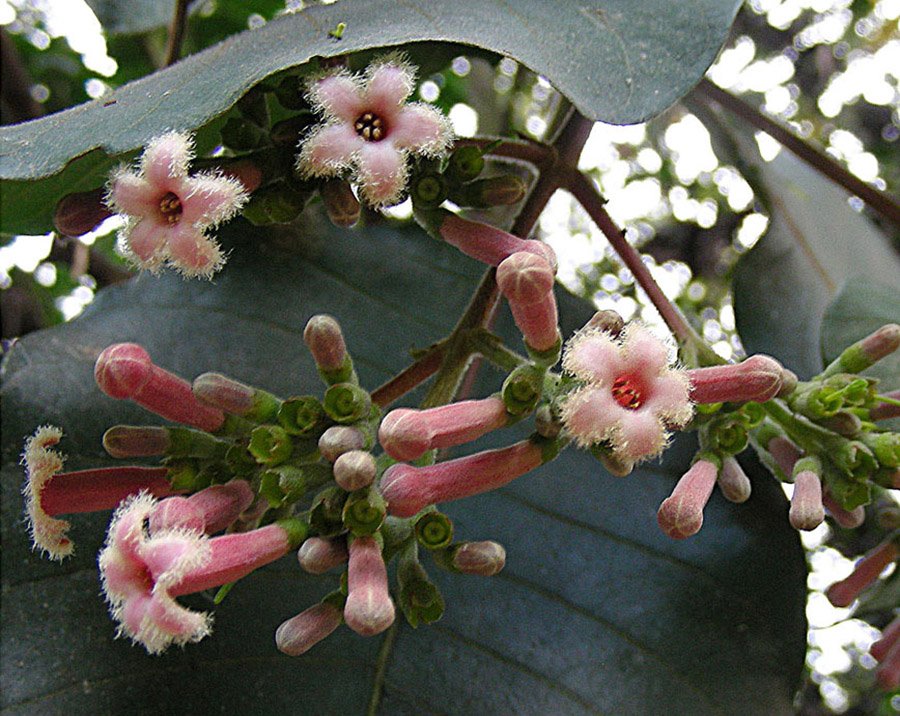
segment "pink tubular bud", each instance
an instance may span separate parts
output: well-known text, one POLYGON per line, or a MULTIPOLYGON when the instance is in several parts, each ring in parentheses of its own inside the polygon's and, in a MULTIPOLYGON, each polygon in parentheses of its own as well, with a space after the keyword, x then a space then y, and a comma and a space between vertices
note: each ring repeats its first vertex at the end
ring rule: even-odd
POLYGON ((313 606, 281 624, 276 631, 275 638, 277 648, 283 653, 290 656, 297 656, 303 654, 332 633, 342 623, 342 612, 335 605, 328 603, 321 603, 313 606))
POLYGON ((190 384, 179 377, 153 364, 147 352, 141 346, 131 343, 109 345, 98 357, 94 372, 96 382, 103 392, 116 399, 130 399, 150 411, 166 419, 192 426, 212 433, 222 426, 225 418, 221 411, 201 404, 192 393, 190 384))
MULTIPOLYGON (((871 409, 870 414, 870 418, 874 421, 900 417, 900 405, 892 402, 881 402, 871 409)), ((895 390, 884 394, 884 397, 890 398, 894 401, 900 401, 900 390, 895 390)))
POLYGON ((379 441, 386 452, 397 460, 408 461, 417 459, 429 449, 450 447, 466 443, 506 424, 508 416, 504 402, 498 396, 484 399, 463 401, 425 410, 397 409, 390 412, 381 423, 378 434, 379 441))
POLYGON ((328 539, 317 537, 310 537, 302 544, 297 554, 299 564, 304 571, 313 574, 322 574, 339 565, 348 562, 348 552, 345 538, 328 539))
POLYGON ((40 506, 48 515, 71 514, 112 509, 130 495, 145 491, 156 497, 172 495, 173 491, 166 478, 167 468, 135 467, 100 468, 56 474, 41 492, 40 506))
POLYGON ((362 636, 372 636, 388 629, 395 620, 395 608, 388 591, 387 573, 379 545, 372 536, 355 538, 350 545, 347 583, 348 587, 348 594, 343 613, 344 620, 351 629, 362 636))
POLYGON ((825 516, 823 503, 821 482, 818 475, 810 470, 803 470, 797 474, 794 480, 794 491, 792 496, 789 517, 790 524, 797 530, 813 530, 821 524, 825 516))
POLYGON ((616 312, 608 309, 604 309, 596 312, 591 318, 585 326, 585 329, 595 328, 609 334, 614 337, 618 337, 625 327, 624 319, 616 312))
POLYGON ((255 496, 247 481, 237 479, 223 485, 212 485, 188 497, 171 497, 158 503, 151 512, 149 518, 149 530, 153 533, 172 528, 183 527, 211 534, 222 531, 232 524, 253 502, 255 496))
POLYGON ((364 449, 366 440, 362 431, 357 428, 345 426, 332 426, 322 434, 318 442, 318 448, 321 454, 327 461, 334 463, 341 454, 353 450, 364 449))
POLYGON ((658 523, 667 536, 677 539, 683 539, 698 533, 703 523, 703 511, 715 484, 718 471, 718 467, 715 463, 701 459, 694 463, 679 481, 670 497, 663 501, 657 513, 658 523))
POLYGON ((777 360, 761 354, 757 354, 738 364, 692 369, 687 371, 691 384, 690 398, 693 402, 702 404, 724 402, 764 402, 775 397, 781 389, 783 378, 783 368, 777 360))
POLYGON ((558 265, 555 253, 548 245, 536 240, 523 240, 503 230, 478 222, 466 220, 449 212, 440 225, 439 232, 443 239, 468 256, 492 266, 497 266, 506 258, 517 252, 526 251, 545 258, 555 274, 558 265))
POLYGON ((788 476, 792 475, 794 465, 801 456, 801 450, 792 442, 788 438, 780 436, 774 436, 765 447, 775 461, 778 467, 788 476))
POLYGON ((882 632, 881 638, 872 644, 870 651, 871 656, 879 661, 883 661, 889 652, 896 644, 900 643, 900 617, 896 617, 882 632))
POLYGON ((825 490, 822 498, 824 506, 840 526, 846 529, 854 529, 862 525, 865 519, 865 511, 863 507, 859 506, 849 511, 845 509, 825 490))
POLYGON ((751 492, 751 482, 737 461, 734 457, 728 457, 723 460, 722 468, 719 472, 717 480, 720 490, 725 498, 734 503, 742 503, 749 499, 751 492))
POLYGON ((505 448, 491 450, 425 467, 415 467, 405 464, 395 464, 386 470, 381 481, 382 494, 388 502, 388 513, 400 517, 410 517, 429 505, 455 500, 498 488, 542 464, 542 452, 540 447, 531 441, 525 440, 505 448))
POLYGON ((497 271, 497 282, 501 291, 507 299, 515 321, 529 346, 539 351, 550 350, 559 339, 557 307, 553 291, 554 273, 551 267, 545 259, 532 253, 521 251, 508 257, 499 264, 497 271))
POLYGON ((894 643, 882 660, 879 666, 876 670, 876 682, 883 691, 889 692, 897 689, 900 684, 900 641, 894 643))
POLYGON ((342 179, 328 179, 320 186, 320 193, 329 219, 335 226, 347 228, 356 224, 360 217, 361 207, 348 182, 342 179))
POLYGON ((333 470, 335 482, 343 489, 350 492, 363 488, 371 484, 376 476, 377 468, 374 457, 368 452, 360 450, 354 450, 341 454, 334 463, 333 470))
POLYGON ((464 542, 456 548, 452 560, 453 566, 462 573, 483 576, 492 576, 500 572, 505 567, 506 551, 502 545, 493 541, 464 542))
POLYGON ((336 371, 342 368, 347 357, 346 347, 340 326, 333 317, 325 314, 314 315, 308 322, 303 333, 304 340, 312 355, 318 368, 324 371, 336 371))
POLYGON ((889 538, 868 553, 856 565, 853 572, 845 579, 835 583, 827 589, 826 596, 833 605, 839 607, 847 607, 855 600, 864 589, 876 581, 878 577, 885 568, 897 559, 900 550, 893 539, 889 538))
POLYGON ((53 223, 57 231, 64 236, 77 237, 90 232, 106 219, 113 215, 104 202, 106 191, 103 187, 89 191, 69 194, 60 199, 54 210, 53 223))

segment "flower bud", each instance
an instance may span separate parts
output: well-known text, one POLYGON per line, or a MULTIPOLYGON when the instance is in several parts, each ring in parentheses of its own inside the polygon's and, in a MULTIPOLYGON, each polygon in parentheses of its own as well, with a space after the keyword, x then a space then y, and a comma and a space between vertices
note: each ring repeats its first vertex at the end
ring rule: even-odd
POLYGON ((696 461, 679 481, 670 497, 663 501, 658 511, 657 517, 659 525, 668 536, 677 539, 683 539, 698 533, 703 523, 703 510, 711 494, 719 469, 718 462, 714 462, 712 456, 705 455, 696 461))
POLYGON ((468 400, 424 410, 404 409, 394 409, 383 419, 378 432, 379 442, 387 453, 397 460, 410 461, 420 458, 427 450, 450 447, 470 442, 491 431, 506 425, 508 416, 504 402, 498 396, 479 400, 468 400))
POLYGON ((416 520, 414 527, 414 531, 417 541, 424 547, 430 550, 442 549, 450 545, 453 535, 453 525, 451 520, 445 515, 435 510, 425 513, 416 520))
POLYGON ((354 450, 359 450, 364 448, 366 444, 365 434, 359 428, 344 426, 332 426, 325 431, 319 439, 318 448, 323 457, 333 464, 341 454, 354 450))
POLYGON ((533 365, 527 364, 514 369, 504 381, 501 391, 501 395, 507 411, 512 415, 522 415, 533 410, 542 395, 545 371, 533 365))
POLYGON ((53 223, 58 233, 65 236, 74 237, 81 236, 93 230, 106 219, 113 215, 104 202, 106 191, 103 187, 89 191, 67 194, 57 203, 54 210, 53 223))
POLYGON ((277 648, 283 653, 290 656, 297 656, 304 653, 328 636, 341 624, 343 618, 341 609, 333 604, 323 602, 307 609, 294 617, 283 622, 276 631, 275 638, 277 648))
POLYGON ((347 562, 349 555, 346 544, 346 540, 342 537, 327 539, 319 537, 309 537, 301 546, 297 553, 300 566, 307 572, 313 574, 322 574, 339 565, 347 562))
POLYGON ((277 413, 277 421, 288 434, 299 436, 309 436, 313 435, 322 429, 326 420, 325 411, 320 401, 312 396, 297 396, 289 398, 282 403, 277 413))
POLYGON ((822 373, 820 377, 827 377, 840 373, 858 374, 894 352, 900 347, 900 325, 892 323, 883 326, 863 339, 846 348, 822 373))
POLYGON ((602 445, 596 445, 591 448, 592 453, 601 463, 610 474, 615 477, 626 477, 634 470, 635 461, 617 453, 602 445))
POLYGON ((854 529, 862 525, 865 519, 865 510, 861 505, 849 510, 841 506, 828 491, 823 491, 822 501, 825 507, 841 528, 848 529, 854 529))
POLYGON ((852 438, 858 436, 862 430, 862 420, 856 415, 846 410, 841 410, 831 416, 817 421, 821 426, 831 431, 843 436, 852 438))
POLYGON ((614 338, 618 337, 624 328, 625 324, 624 320, 616 311, 606 309, 597 311, 585 325, 584 329, 596 329, 609 334, 614 338))
POLYGON ((335 226, 342 228, 350 228, 358 222, 361 211, 360 204, 353 192, 349 183, 342 179, 328 179, 321 185, 319 190, 329 219, 335 226))
POLYGON ((749 499, 751 492, 751 482, 737 461, 732 455, 723 460, 722 466, 718 474, 717 483, 724 497, 734 503, 742 503, 749 499))
POLYGON ((175 375, 153 364, 147 352, 141 346, 131 343, 109 345, 98 357, 94 372, 96 382, 103 392, 111 397, 119 399, 128 398, 161 417, 212 432, 218 430, 226 419, 220 410, 201 404, 193 394, 189 383, 175 375))
POLYGON ((237 479, 223 485, 214 485, 199 491, 188 497, 171 497, 158 502, 150 513, 149 520, 149 529, 152 534, 175 528, 193 529, 210 534, 222 531, 234 522, 254 501, 255 496, 247 481, 237 479))
POLYGON ((320 374, 329 385, 348 381, 355 382, 355 376, 351 359, 348 352, 340 326, 334 318, 325 314, 320 314, 312 317, 308 322, 304 330, 304 340, 315 362, 320 374))
POLYGON ((130 426, 119 425, 109 428, 104 434, 102 440, 104 448, 110 456, 117 458, 128 458, 158 456, 166 454, 170 446, 169 432, 166 428, 157 426, 130 426))
POLYGON ((347 577, 348 594, 343 613, 344 620, 351 629, 362 636, 372 636, 388 629, 395 620, 395 609, 388 590, 387 574, 380 547, 372 536, 355 538, 350 545, 350 553, 347 577))
POLYGON ((789 514, 789 522, 795 529, 808 531, 816 528, 821 524, 825 516, 823 503, 822 490, 819 474, 821 468, 816 458, 804 458, 798 462, 795 470, 794 487, 789 514))
POLYGON ((501 291, 507 299, 516 324, 522 333, 527 345, 539 352, 548 351, 562 341, 557 327, 558 317, 555 297, 553 292, 554 272, 545 259, 525 251, 513 254, 500 263, 497 270, 497 282, 501 291))
POLYGON ((858 562, 850 576, 834 584, 826 590, 826 596, 833 605, 839 607, 847 607, 855 600, 864 589, 875 582, 883 570, 897 559, 900 554, 897 543, 898 535, 894 535, 877 546, 858 562))
POLYGON ((491 541, 477 541, 475 542, 464 542, 454 548, 451 563, 456 570, 463 573, 484 576, 492 576, 500 572, 505 567, 506 552, 501 544, 491 541))
POLYGON ((415 206, 430 209, 438 207, 447 199, 449 190, 446 180, 438 172, 428 172, 417 176, 410 188, 410 195, 415 206))
POLYGON ((547 244, 534 240, 523 240, 505 231, 483 223, 466 220, 450 212, 441 212, 442 219, 438 230, 442 238, 465 254, 488 265, 497 266, 506 258, 517 252, 524 251, 533 253, 545 259, 555 274, 558 265, 555 253, 547 244))
POLYGON ((192 386, 193 393, 202 403, 255 422, 268 422, 273 420, 282 402, 269 392, 249 386, 220 374, 210 372, 202 374, 195 379, 192 386))
POLYGON ((323 406, 327 415, 336 422, 345 424, 356 422, 368 416, 372 408, 371 398, 368 392, 353 383, 346 382, 331 385, 325 392, 323 406))
POLYGON ((776 396, 781 389, 783 377, 783 368, 779 362, 768 356, 757 354, 738 364, 692 369, 687 371, 691 384, 690 399, 696 403, 743 402, 751 401, 764 402, 776 396))
POLYGON ((524 196, 527 190, 525 183, 518 177, 514 175, 502 175, 500 176, 483 179, 455 187, 450 190, 450 199, 456 204, 463 207, 484 208, 517 204, 524 196))
POLYGON ((882 395, 881 398, 886 398, 889 400, 878 402, 870 411, 870 419, 874 421, 883 420, 898 417, 900 417, 900 390, 894 390, 882 395))
POLYGON ((874 455, 878 462, 882 467, 893 468, 900 466, 900 433, 892 432, 867 432, 860 437, 860 441, 868 447, 874 455))
POLYGON ((333 472, 336 483, 343 489, 349 492, 353 492, 369 485, 374 481, 377 469, 374 457, 368 452, 360 450, 354 450, 341 454, 334 463, 333 472))
POLYGON ((485 162, 482 151, 479 147, 472 145, 465 145, 456 149, 450 156, 446 173, 451 178, 459 182, 468 182, 477 178, 485 166, 485 162))

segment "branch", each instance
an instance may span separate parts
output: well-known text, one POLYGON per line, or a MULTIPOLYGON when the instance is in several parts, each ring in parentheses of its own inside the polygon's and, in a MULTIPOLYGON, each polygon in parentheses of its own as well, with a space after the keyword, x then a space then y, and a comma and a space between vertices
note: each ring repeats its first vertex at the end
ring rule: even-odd
POLYGON ((896 225, 900 226, 900 206, 886 194, 863 181, 851 173, 829 156, 798 137, 789 130, 745 101, 720 88, 708 79, 703 79, 691 93, 708 104, 715 103, 720 105, 757 128, 769 134, 799 158, 851 193, 859 197, 874 210, 896 225))
POLYGON ((604 205, 605 201, 589 178, 580 172, 573 172, 567 188, 604 234, 619 257, 633 275, 636 282, 644 291, 678 341, 680 345, 691 347, 704 362, 722 363, 721 359, 711 350, 688 322, 677 306, 667 298, 642 260, 639 252, 625 239, 623 231, 615 224, 607 212, 604 205))
POLYGON ((180 56, 187 22, 187 12, 188 0, 176 0, 173 16, 168 33, 168 40, 165 58, 163 67, 167 67, 177 62, 180 56))

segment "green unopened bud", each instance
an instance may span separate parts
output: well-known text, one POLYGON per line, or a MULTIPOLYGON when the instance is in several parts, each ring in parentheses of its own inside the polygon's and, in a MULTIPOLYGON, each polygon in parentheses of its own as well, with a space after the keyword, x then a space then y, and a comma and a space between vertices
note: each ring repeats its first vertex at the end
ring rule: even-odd
POLYGON ((369 415, 371 408, 371 398, 368 392, 358 386, 351 383, 339 383, 329 387, 324 396, 324 409, 327 415, 337 423, 346 424, 356 422, 369 415))
POLYGON ((875 456, 869 448, 861 442, 856 440, 841 440, 836 447, 829 451, 829 455, 836 466, 850 476, 853 480, 862 481, 869 479, 878 467, 875 456))
POLYGON ((410 547, 404 550, 399 559, 397 577, 399 588, 399 604, 409 624, 415 628, 422 624, 430 624, 440 619, 443 614, 445 606, 444 601, 437 587, 432 583, 417 557, 415 543, 411 543, 410 547))
POLYGON ((361 212, 361 207, 348 182, 341 179, 328 179, 321 185, 320 192, 329 220, 336 226, 343 228, 350 228, 358 222, 361 212))
POLYGON ((452 542, 453 532, 453 524, 449 517, 435 510, 424 513, 416 522, 414 528, 417 541, 424 547, 430 550, 440 549, 448 546, 452 542))
POLYGON ((728 413, 715 418, 701 428, 701 439, 708 449, 718 454, 731 455, 739 454, 747 447, 749 438, 747 427, 740 413, 728 413))
POLYGON ((478 208, 485 208, 516 204, 523 198, 527 190, 525 183, 519 177, 512 175, 505 175, 478 180, 450 189, 449 198, 459 206, 478 208))
POLYGON ((277 420, 281 427, 290 435, 305 436, 313 436, 325 428, 325 411, 320 401, 312 396, 297 396, 286 399, 281 405, 277 413, 277 420))
POLYGON ((286 109, 295 111, 308 110, 309 106, 305 98, 301 85, 300 78, 294 75, 290 75, 281 79, 275 87, 274 92, 277 101, 286 109))
POLYGON ((255 422, 268 422, 274 419, 281 402, 277 397, 267 391, 250 386, 217 373, 209 373, 198 376, 192 384, 192 392, 202 403, 255 422))
POLYGON ((876 389, 876 381, 857 376, 846 374, 839 374, 826 378, 822 389, 832 395, 839 395, 843 402, 843 406, 854 407, 864 407, 871 404, 875 401, 876 389))
POLYGON ((167 428, 154 426, 129 426, 120 425, 109 428, 104 434, 102 440, 103 445, 108 454, 117 458, 129 458, 157 456, 166 454, 170 446, 169 432, 167 428))
POLYGON ((501 392, 501 397, 509 413, 513 415, 522 415, 533 410, 541 397, 544 379, 544 370, 533 365, 522 365, 515 369, 505 380, 501 392))
POLYGON ((347 493, 337 486, 333 486, 320 491, 313 500, 310 513, 310 526, 315 533, 323 537, 329 537, 337 535, 344 531, 342 516, 343 507, 347 497, 347 493))
POLYGON ((765 410, 761 404, 752 401, 743 404, 738 411, 747 429, 752 429, 757 427, 762 423, 766 416, 765 410))
POLYGON ((265 145, 268 141, 268 133, 259 126, 245 119, 238 117, 230 117, 221 128, 222 143, 226 146, 239 152, 253 150, 265 145))
POLYGON ((468 182, 477 178, 485 166, 485 162, 482 150, 478 147, 471 144, 457 148, 450 156, 446 173, 452 180, 460 182, 468 182))
POLYGON ((273 503, 273 498, 277 500, 277 504, 271 504, 274 507, 286 502, 292 503, 302 498, 309 488, 315 486, 310 479, 310 468, 320 468, 328 472, 325 466, 314 464, 301 466, 287 465, 280 465, 267 469, 261 476, 261 482, 267 487, 265 492, 261 486, 260 493, 265 495, 273 503))
POLYGON ((293 443, 287 432, 279 426, 273 425, 262 425, 252 430, 248 450, 260 464, 275 465, 284 462, 290 458, 293 452, 293 443))
POLYGON ((794 410, 815 420, 829 417, 839 411, 843 405, 843 399, 840 394, 832 390, 823 390, 822 384, 814 383, 800 383, 789 399, 789 403, 794 410))
POLYGON ((880 465, 883 467, 895 468, 900 466, 900 433, 881 432, 875 433, 863 433, 860 439, 872 452, 880 465))
POLYGON ((447 182, 442 175, 435 172, 422 173, 415 178, 411 186, 410 195, 415 206, 421 208, 430 209, 438 207, 448 198, 449 190, 447 182))
POLYGON ((199 478, 199 466, 195 460, 183 459, 166 461, 167 473, 167 477, 174 491, 196 491, 206 485, 200 485, 199 478))
POLYGON ((369 487, 350 494, 343 507, 342 518, 345 527, 357 536, 371 535, 378 531, 384 521, 387 511, 386 502, 376 488, 369 487))
POLYGON ((820 376, 827 377, 839 373, 849 373, 854 374, 862 372, 900 348, 900 325, 893 323, 883 326, 865 338, 846 348, 837 359, 827 366, 820 376))

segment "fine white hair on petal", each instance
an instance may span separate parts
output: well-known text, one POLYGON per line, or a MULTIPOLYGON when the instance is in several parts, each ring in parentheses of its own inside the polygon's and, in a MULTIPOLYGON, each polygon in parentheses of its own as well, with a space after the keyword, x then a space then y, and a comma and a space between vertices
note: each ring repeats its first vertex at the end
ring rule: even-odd
POLYGON ((22 491, 25 498, 29 532, 32 539, 32 548, 47 554, 49 558, 60 561, 74 552, 74 544, 67 536, 70 522, 52 517, 45 512, 41 505, 41 494, 56 474, 62 470, 64 459, 61 454, 48 448, 59 443, 63 434, 61 429, 50 425, 45 425, 37 428, 36 432, 26 440, 25 447, 21 460, 26 469, 26 482, 22 491))

